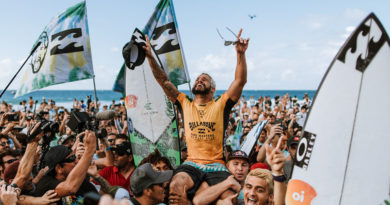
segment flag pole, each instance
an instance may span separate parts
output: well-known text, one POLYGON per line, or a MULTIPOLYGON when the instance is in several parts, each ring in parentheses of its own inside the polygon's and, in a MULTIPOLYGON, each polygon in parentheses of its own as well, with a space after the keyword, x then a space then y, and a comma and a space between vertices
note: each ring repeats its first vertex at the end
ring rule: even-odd
MULTIPOLYGON (((96 89, 95 76, 95 72, 94 72, 92 77, 93 79, 94 92, 95 98, 95 115, 99 110, 98 103, 98 99, 96 89)), ((86 0, 84 0, 85 6, 85 18, 87 19, 87 4, 86 0)), ((90 52, 91 54, 91 59, 92 57, 92 52, 90 52)), ((87 22, 87 20, 85 21, 87 22)), ((92 62, 91 63, 92 65, 92 62)))
POLYGON ((178 39, 179 44, 181 48, 180 51, 182 55, 183 60, 184 70, 186 77, 188 81, 189 90, 191 98, 193 98, 193 96, 191 90, 190 78, 188 73, 187 66, 185 58, 183 44, 182 46, 180 35, 176 18, 175 11, 173 3, 173 0, 170 0, 170 4, 172 9, 172 14, 174 22, 176 27, 176 31, 178 39))
POLYGON ((99 108, 97 103, 98 103, 97 93, 96 90, 95 75, 94 73, 93 78, 94 91, 95 99, 95 106, 96 110, 95 108, 95 115, 99 110, 99 108))
POLYGON ((25 64, 35 51, 41 44, 41 41, 39 41, 32 50, 27 58, 16 73, 8 84, 5 88, 0 95, 0 99, 13 81, 24 66, 25 64))

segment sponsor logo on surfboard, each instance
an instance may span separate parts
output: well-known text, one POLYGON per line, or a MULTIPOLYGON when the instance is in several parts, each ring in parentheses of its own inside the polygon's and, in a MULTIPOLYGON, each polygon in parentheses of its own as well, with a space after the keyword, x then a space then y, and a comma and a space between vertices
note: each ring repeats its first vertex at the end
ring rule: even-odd
POLYGON ((309 184, 301 180, 293 179, 289 181, 287 190, 286 195, 286 204, 291 205, 299 204, 300 205, 310 205, 313 198, 314 198, 318 195, 317 194, 314 188, 309 184))
POLYGON ((316 137, 316 135, 312 133, 305 131, 304 131, 303 135, 298 145, 295 164, 299 167, 306 169, 308 168, 311 156, 315 141, 316 137))
POLYGON ((127 109, 135 108, 137 106, 137 102, 138 98, 136 95, 127 95, 125 99, 125 104, 127 109))
POLYGON ((367 68, 370 63, 374 58, 380 49, 386 41, 387 37, 386 33, 384 33, 379 21, 376 17, 372 16, 364 21, 355 31, 345 46, 337 57, 338 60, 344 63, 346 62, 346 58, 347 54, 351 55, 350 59, 351 58, 356 59, 356 69, 362 72, 367 68), (366 47, 366 49, 359 49, 359 47, 366 47), (360 40, 365 38, 368 40, 360 40), (364 45, 358 45, 360 44, 366 44, 364 45))

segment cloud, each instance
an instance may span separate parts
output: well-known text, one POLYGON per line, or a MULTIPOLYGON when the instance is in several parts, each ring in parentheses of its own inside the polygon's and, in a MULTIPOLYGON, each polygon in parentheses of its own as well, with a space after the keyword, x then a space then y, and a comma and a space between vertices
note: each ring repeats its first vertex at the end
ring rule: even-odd
POLYGON ((5 58, 0 60, 0 65, 3 66, 9 66, 11 63, 11 59, 9 58, 5 58))
POLYGON ((364 11, 356 8, 347 8, 344 12, 344 17, 348 19, 356 20, 360 20, 364 18, 367 14, 368 13, 364 11))
POLYGON ((326 24, 328 17, 324 16, 316 15, 311 15, 313 14, 309 15, 304 19, 300 22, 304 25, 311 29, 315 30, 320 29, 326 24))
POLYGON ((281 74, 281 78, 284 82, 286 80, 290 81, 296 78, 296 76, 295 72, 291 69, 288 69, 284 70, 281 74))
POLYGON ((298 48, 301 50, 305 51, 312 50, 312 48, 308 43, 304 42, 299 44, 298 43, 298 48))
POLYGON ((355 29, 357 27, 353 26, 347 26, 345 29, 345 33, 341 36, 345 39, 347 39, 355 29))
POLYGON ((112 47, 111 50, 111 52, 115 52, 113 53, 119 52, 120 49, 117 47, 112 47))

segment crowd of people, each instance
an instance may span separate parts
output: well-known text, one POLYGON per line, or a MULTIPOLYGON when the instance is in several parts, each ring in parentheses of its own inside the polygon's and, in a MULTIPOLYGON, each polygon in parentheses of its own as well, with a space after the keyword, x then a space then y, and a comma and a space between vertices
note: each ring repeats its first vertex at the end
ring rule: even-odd
POLYGON ((1 186, 0 197, 2 204, 175 204, 284 204, 287 183, 290 177, 295 154, 307 113, 312 103, 307 94, 300 100, 285 93, 282 97, 276 96, 272 99, 268 96, 258 98, 241 96, 246 80, 245 52, 250 39, 241 39, 241 30, 235 44, 237 55, 237 64, 235 78, 230 88, 221 96, 214 97, 216 85, 211 76, 204 73, 197 78, 192 90, 194 100, 176 89, 156 62, 150 51, 151 47, 147 38, 147 44, 144 49, 154 75, 168 97, 177 107, 179 120, 178 125, 182 147, 181 155, 183 163, 178 167, 173 167, 168 158, 164 156, 156 149, 136 166, 133 159, 127 126, 126 110, 123 98, 116 104, 99 106, 89 96, 85 102, 75 99, 72 110, 59 106, 51 99, 39 102, 32 99, 20 102, 20 106, 13 106, 3 101, 0 107, 0 170, 1 186), (240 144, 244 142, 252 127, 264 120, 268 121, 249 155, 240 149, 240 144), (112 119, 81 123, 74 119, 84 113, 91 117, 98 111, 111 110, 116 113, 112 119))

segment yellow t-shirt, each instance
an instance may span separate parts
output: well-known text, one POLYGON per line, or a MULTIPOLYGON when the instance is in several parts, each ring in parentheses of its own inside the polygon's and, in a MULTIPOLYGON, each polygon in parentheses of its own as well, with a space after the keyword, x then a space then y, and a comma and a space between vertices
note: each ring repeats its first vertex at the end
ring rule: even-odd
POLYGON ((201 164, 224 163, 223 156, 223 140, 228 121, 229 114, 235 103, 224 93, 219 99, 215 100, 214 99, 207 103, 202 105, 197 105, 183 93, 180 93, 176 102, 182 114, 183 118, 188 155, 187 161, 190 161, 201 164))

